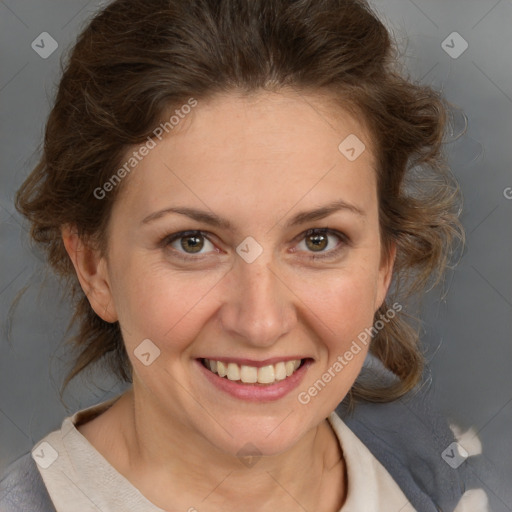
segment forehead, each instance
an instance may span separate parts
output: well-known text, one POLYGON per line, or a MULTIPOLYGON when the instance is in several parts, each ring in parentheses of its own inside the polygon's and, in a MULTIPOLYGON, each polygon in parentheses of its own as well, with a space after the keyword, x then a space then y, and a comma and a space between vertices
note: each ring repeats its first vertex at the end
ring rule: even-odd
POLYGON ((180 203, 217 211, 237 208, 241 221, 246 209, 255 214, 271 209, 275 212, 289 210, 296 204, 306 207, 325 203, 338 198, 357 201, 362 208, 375 199, 375 177, 372 141, 363 125, 353 116, 324 97, 292 92, 283 93, 262 92, 248 96, 228 94, 201 101, 188 114, 181 117, 178 125, 139 161, 131 173, 117 202, 128 203, 143 215, 150 215, 153 211, 180 203))

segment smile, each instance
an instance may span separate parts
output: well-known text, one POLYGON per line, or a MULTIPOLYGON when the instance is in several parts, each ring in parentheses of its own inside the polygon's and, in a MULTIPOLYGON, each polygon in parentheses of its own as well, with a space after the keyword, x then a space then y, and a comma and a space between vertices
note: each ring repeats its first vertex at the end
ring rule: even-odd
POLYGON ((207 359, 200 360, 204 366, 213 373, 221 377, 231 381, 239 381, 245 384, 259 384, 268 385, 285 380, 292 375, 300 368, 304 361, 299 359, 278 362, 274 364, 259 367, 244 365, 240 365, 234 362, 229 362, 207 359))

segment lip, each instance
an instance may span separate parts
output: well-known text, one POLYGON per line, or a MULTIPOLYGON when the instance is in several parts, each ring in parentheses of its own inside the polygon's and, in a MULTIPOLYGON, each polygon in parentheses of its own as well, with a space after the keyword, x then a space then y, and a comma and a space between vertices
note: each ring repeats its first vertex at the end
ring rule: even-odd
MULTIPOLYGON (((277 381, 272 384, 243 384, 239 381, 232 381, 226 378, 220 376, 210 371, 202 364, 201 359, 196 359, 195 362, 198 366, 200 371, 209 382, 219 390, 237 399, 249 402, 267 402, 276 401, 286 396, 299 386, 306 374, 309 368, 313 363, 312 359, 307 358, 302 366, 289 377, 281 381, 277 381)), ((257 362, 259 367, 274 363, 269 363, 272 359, 258 362, 249 360, 233 359, 232 358, 224 360, 222 358, 214 360, 223 361, 236 362, 239 364, 248 364, 246 363, 238 363, 238 361, 251 361, 248 365, 255 366, 257 362)), ((276 362, 285 361, 282 359, 275 359, 276 362)))

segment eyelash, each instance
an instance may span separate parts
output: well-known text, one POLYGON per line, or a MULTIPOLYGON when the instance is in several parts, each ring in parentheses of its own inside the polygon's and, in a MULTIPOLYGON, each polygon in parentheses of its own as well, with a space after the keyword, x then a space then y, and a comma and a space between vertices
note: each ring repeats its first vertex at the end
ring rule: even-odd
MULTIPOLYGON (((339 255, 344 248, 348 245, 350 245, 350 239, 344 233, 328 228, 313 228, 301 233, 297 238, 300 242, 309 236, 316 235, 331 235, 337 237, 341 242, 333 249, 316 254, 313 253, 309 258, 313 260, 319 260, 332 259, 339 255)), ((193 230, 189 231, 179 232, 164 237, 159 244, 160 247, 166 248, 175 241, 184 238, 195 236, 200 236, 205 238, 213 244, 213 242, 208 238, 209 233, 198 230, 193 230)), ((197 261, 201 259, 201 256, 192 256, 174 249, 171 250, 179 255, 178 257, 186 261, 197 261)))

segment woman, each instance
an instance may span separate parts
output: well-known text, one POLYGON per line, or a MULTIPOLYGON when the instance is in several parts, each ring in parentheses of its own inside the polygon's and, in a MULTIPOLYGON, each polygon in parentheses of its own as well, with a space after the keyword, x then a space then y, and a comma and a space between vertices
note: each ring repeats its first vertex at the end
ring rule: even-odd
POLYGON ((452 510, 463 492, 462 473, 449 467, 439 455, 454 440, 445 424, 427 414, 422 357, 416 330, 406 323, 403 302, 408 294, 438 281, 460 228, 457 219, 457 189, 442 161, 441 147, 446 119, 445 103, 434 90, 411 83, 399 74, 389 33, 364 2, 353 0, 180 0, 167 1, 117 0, 96 16, 80 36, 67 64, 47 126, 43 158, 18 192, 17 207, 31 221, 33 238, 45 247, 50 265, 67 280, 76 300, 78 358, 66 382, 93 363, 106 362, 131 387, 119 397, 65 418, 61 429, 47 435, 3 482, 7 510, 243 511, 345 511, 452 510), (401 396, 407 415, 393 407, 401 396), (426 436, 420 446, 409 434, 426 436))

